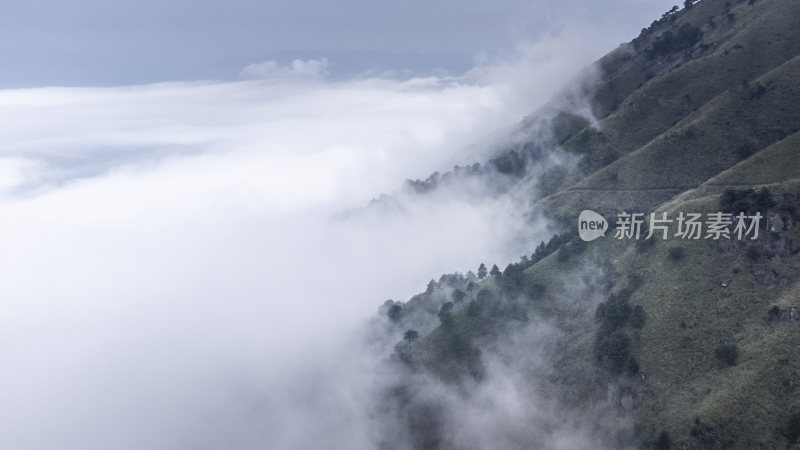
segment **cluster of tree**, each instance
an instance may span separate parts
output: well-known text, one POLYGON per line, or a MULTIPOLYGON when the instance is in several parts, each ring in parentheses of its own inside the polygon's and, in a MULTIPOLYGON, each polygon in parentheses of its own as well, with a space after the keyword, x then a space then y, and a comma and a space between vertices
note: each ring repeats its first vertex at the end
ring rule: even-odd
POLYGON ((657 30, 661 25, 666 25, 671 24, 677 19, 675 14, 679 11, 679 7, 676 5, 669 10, 662 14, 661 18, 653 21, 648 28, 642 28, 640 33, 638 37, 634 40, 634 44, 640 43, 643 38, 657 30))
POLYGON ((647 57, 651 59, 675 54, 690 48, 702 40, 703 34, 699 28, 687 23, 682 25, 676 34, 668 30, 654 40, 653 44, 645 53, 647 57))
POLYGON ((644 326, 646 319, 644 309, 639 305, 631 307, 628 300, 633 292, 631 288, 626 288, 615 294, 611 294, 607 300, 599 304, 595 312, 595 319, 599 326, 595 339, 594 352, 597 363, 613 373, 619 374, 624 370, 632 375, 638 373, 639 369, 638 363, 631 353, 631 341, 625 330, 626 324, 638 329, 644 326))
POLYGON ((547 243, 541 242, 537 247, 531 257, 526 263, 524 269, 535 264, 551 254, 569 242, 572 237, 569 233, 555 234, 547 243))
POLYGON ((514 150, 512 150, 490 160, 489 163, 496 171, 502 174, 516 176, 520 177, 524 175, 527 165, 527 158, 522 154, 514 150))
POLYGON ((449 301, 442 304, 438 313, 438 317, 440 321, 442 328, 447 329, 452 328, 454 323, 453 312, 454 307, 454 303, 449 301))
POLYGON ((675 14, 679 11, 679 7, 675 4, 671 9, 664 13, 661 18, 662 20, 666 19, 675 14))
POLYGON ((412 349, 419 338, 419 334, 416 330, 410 329, 404 333, 402 341, 396 344, 394 348, 396 357, 402 362, 408 366, 413 368, 412 349))
POLYGON ((478 291, 475 299, 469 302, 467 306, 466 315, 469 320, 477 320, 473 325, 485 331, 490 327, 494 327, 507 325, 512 322, 526 322, 528 319, 526 308, 514 298, 509 296, 502 292, 496 292, 485 288, 478 291))
MULTIPOLYGON (((459 333, 459 329, 469 325, 473 330, 484 329, 476 332, 480 335, 487 331, 492 325, 512 321, 527 321, 526 307, 517 300, 523 292, 527 298, 538 298, 544 293, 545 287, 534 283, 526 283, 524 273, 526 269, 567 245, 570 239, 570 234, 556 234, 546 242, 541 242, 530 256, 524 255, 518 263, 510 263, 502 272, 495 263, 489 270, 484 262, 480 264, 475 274, 471 270, 465 275, 457 272, 450 274, 443 274, 438 281, 430 280, 425 291, 425 295, 433 295, 438 291, 450 289, 449 294, 439 308, 437 315, 443 333, 459 333), (488 277, 495 279, 499 291, 484 287, 482 290, 478 281, 488 277), (467 303, 464 319, 456 319, 457 309, 467 303), (466 320, 468 324, 458 324, 459 320, 466 320)), ((411 349, 420 336, 416 330, 407 330, 402 339, 395 347, 396 355, 407 364, 411 366, 411 349)), ((404 312, 404 305, 399 302, 387 301, 384 305, 384 312, 389 321, 396 324, 401 323, 404 312)), ((474 351, 469 350, 470 345, 464 346, 464 338, 454 339, 458 351, 474 358, 474 351)))
POLYGON ((733 189, 726 189, 720 198, 720 207, 723 212, 734 214, 741 212, 751 215, 760 212, 763 216, 770 209, 776 206, 776 204, 769 189, 763 188, 756 191, 753 189, 745 189, 741 190, 733 189))
POLYGON ((570 238, 568 233, 554 235, 546 244, 543 240, 538 246, 530 257, 526 255, 521 257, 520 262, 508 264, 505 269, 501 272, 496 264, 488 272, 485 264, 481 263, 477 271, 477 277, 484 280, 488 275, 498 279, 498 284, 502 292, 512 297, 524 292, 530 297, 537 297, 542 294, 544 287, 537 284, 532 284, 528 285, 525 281, 524 274, 525 270, 561 248, 563 250, 570 238))
POLYGON ((475 282, 480 278, 480 268, 478 275, 469 270, 466 275, 456 272, 449 274, 445 274, 441 275, 438 281, 431 279, 428 283, 426 289, 426 294, 432 294, 437 289, 448 288, 462 290, 471 290, 470 285, 475 285, 475 282))
POLYGON ((477 275, 478 279, 484 280, 487 276, 497 277, 501 275, 501 273, 497 265, 495 263, 492 267, 491 270, 487 272, 487 269, 485 264, 482 262, 478 268, 477 275))
POLYGON ((442 174, 437 171, 431 174, 425 179, 406 180, 406 184, 413 192, 422 194, 430 191, 442 184, 446 183, 455 178, 477 176, 485 173, 485 170, 478 162, 471 165, 463 166, 455 165, 452 171, 448 171, 442 174))
POLYGON ((406 186, 416 193, 423 194, 431 191, 439 186, 457 178, 466 177, 483 177, 498 173, 518 178, 524 176, 527 168, 531 161, 540 158, 545 151, 531 143, 527 143, 517 150, 510 149, 489 160, 487 164, 483 165, 476 163, 464 166, 457 165, 450 171, 444 173, 434 172, 425 179, 406 179, 406 186))
POLYGON ((394 323, 398 322, 402 316, 403 309, 402 304, 393 302, 390 300, 386 302, 391 302, 386 311, 386 314, 389 320, 394 323))

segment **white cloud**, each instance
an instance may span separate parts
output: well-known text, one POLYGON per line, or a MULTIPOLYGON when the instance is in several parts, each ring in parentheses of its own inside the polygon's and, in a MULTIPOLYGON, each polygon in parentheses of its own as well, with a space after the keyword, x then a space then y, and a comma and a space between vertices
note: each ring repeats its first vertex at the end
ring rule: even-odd
POLYGON ((293 60, 289 66, 284 67, 279 65, 276 61, 272 60, 246 66, 239 75, 246 79, 284 79, 288 78, 303 79, 317 79, 326 77, 328 74, 329 62, 327 58, 302 60, 298 59, 293 60))
POLYGON ((480 262, 505 263, 531 250, 517 238, 538 236, 511 199, 467 200, 445 192, 418 202, 399 196, 401 208, 393 214, 373 209, 344 218, 336 213, 365 205, 373 196, 396 190, 404 180, 477 160, 495 138, 537 106, 580 62, 529 65, 521 76, 510 67, 482 70, 477 78, 365 79, 336 83, 324 81, 328 60, 295 61, 287 68, 271 62, 246 67, 242 76, 273 79, 277 82, 175 83, 113 88, 54 88, 0 91, 0 272, 7 275, 0 285, 0 378, 0 435, 13 448, 113 448, 123 443, 132 448, 262 448, 267 441, 286 448, 302 448, 310 439, 324 437, 341 448, 365 443, 370 433, 359 406, 374 361, 345 338, 387 298, 405 299, 441 272, 473 270, 480 262), (519 88, 535 84, 538 94, 519 100, 519 88))

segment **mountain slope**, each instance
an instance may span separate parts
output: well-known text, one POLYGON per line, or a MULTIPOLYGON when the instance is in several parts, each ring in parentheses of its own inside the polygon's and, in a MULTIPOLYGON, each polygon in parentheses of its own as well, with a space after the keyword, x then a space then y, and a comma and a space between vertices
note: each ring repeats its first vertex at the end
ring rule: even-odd
POLYGON ((407 302, 384 305, 390 331, 399 337, 393 360, 404 370, 387 396, 388 410, 412 448, 483 448, 470 431, 452 424, 461 416, 453 405, 469 405, 499 379, 513 378, 527 408, 517 416, 539 434, 509 427, 497 435, 499 448, 781 448, 800 445, 800 286, 800 106, 800 2, 793 0, 762 0, 739 2, 704 0, 684 10, 668 13, 634 39, 597 62, 601 77, 586 89, 597 121, 590 123, 554 102, 527 120, 522 128, 547 123, 556 129, 511 150, 539 148, 526 164, 535 165, 542 148, 558 149, 581 157, 577 166, 546 176, 520 169, 520 186, 539 186, 527 195, 533 208, 567 228, 537 249, 519 249, 531 255, 486 278, 455 275, 444 277, 407 302), (619 212, 667 213, 674 218, 680 213, 759 212, 764 217, 757 240, 689 240, 676 237, 673 223, 669 239, 616 240, 611 232, 592 243, 579 240, 574 228, 577 215, 585 208, 603 213, 612 225, 619 212), (566 439, 571 434, 583 436, 585 440, 566 439))

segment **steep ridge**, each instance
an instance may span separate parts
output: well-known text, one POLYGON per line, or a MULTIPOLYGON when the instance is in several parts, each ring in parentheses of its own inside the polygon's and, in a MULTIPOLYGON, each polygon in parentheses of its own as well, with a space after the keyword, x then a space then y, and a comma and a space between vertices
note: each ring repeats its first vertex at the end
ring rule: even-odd
POLYGON ((548 203, 555 212, 570 210, 580 202, 581 194, 570 191, 583 189, 620 191, 620 195, 604 194, 607 203, 651 208, 683 189, 701 184, 715 170, 726 167, 772 143, 771 139, 778 139, 797 130, 798 123, 792 100, 782 99, 781 95, 797 95, 790 80, 794 73, 778 73, 770 77, 765 75, 800 54, 800 40, 796 39, 800 18, 796 13, 796 3, 791 1, 760 1, 752 4, 742 3, 728 9, 722 1, 704 0, 688 10, 669 16, 674 19, 665 31, 662 24, 601 60, 606 81, 597 89, 602 92, 618 84, 619 74, 637 70, 639 80, 647 77, 648 66, 663 66, 660 72, 633 90, 613 108, 606 102, 595 100, 598 109, 612 111, 593 126, 587 126, 563 143, 565 149, 586 156, 583 170, 561 182, 562 191, 548 203), (678 44, 676 52, 652 56, 654 44, 666 34, 683 27, 695 27, 703 37, 687 49, 678 44), (712 164, 704 171, 683 173, 680 161, 687 161, 686 149, 694 150, 693 163, 712 164), (628 191, 664 189, 664 193, 648 193, 639 204, 634 204, 628 191), (626 156, 646 148, 654 153, 625 160, 626 156), (654 184, 650 177, 661 174, 668 178, 679 175, 679 179, 666 179, 654 184), (761 92, 767 80, 775 80, 771 93, 761 92), (708 158, 702 155, 720 151, 734 154, 708 158), (751 117, 725 117, 731 112, 750 113, 751 117), (750 131, 731 129, 735 126, 750 125, 750 131), (585 177, 601 167, 607 168, 592 176, 585 177), (698 127, 702 128, 702 134, 693 135, 698 127), (751 113, 751 108, 759 109, 759 114, 751 113))
POLYGON ((518 154, 550 146, 582 157, 576 167, 545 176, 518 169, 523 184, 537 186, 529 200, 556 223, 569 226, 527 256, 488 276, 447 275, 407 302, 387 303, 382 309, 389 331, 401 339, 392 358, 402 376, 393 379, 381 411, 393 417, 409 448, 485 448, 479 438, 454 424, 464 417, 453 404, 470 404, 499 379, 514 378, 527 406, 519 426, 511 422, 495 437, 495 448, 795 448, 800 441, 800 227, 800 89, 800 2, 795 0, 701 1, 687 9, 667 13, 633 40, 598 61, 600 78, 586 88, 597 120, 593 123, 563 107, 549 123, 535 114, 523 125, 532 129, 544 122, 556 130, 512 150, 518 154), (666 213, 760 212, 764 217, 757 240, 677 239, 675 224, 670 224, 670 239, 630 240, 608 236, 589 243, 578 239, 574 227, 578 213, 585 208, 603 213, 612 225, 619 212, 666 213), (580 436, 582 440, 566 440, 565 435, 580 436))

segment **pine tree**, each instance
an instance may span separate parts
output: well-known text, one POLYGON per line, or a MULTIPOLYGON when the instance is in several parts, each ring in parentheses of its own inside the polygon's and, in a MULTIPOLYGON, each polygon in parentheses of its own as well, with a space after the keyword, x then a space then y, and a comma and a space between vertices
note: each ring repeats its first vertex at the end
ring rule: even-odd
POLYGON ((495 264, 494 264, 490 272, 490 275, 495 276, 500 276, 501 274, 501 273, 497 265, 495 264))
POLYGON ((477 274, 478 278, 480 279, 484 279, 487 275, 487 271, 486 267, 484 263, 481 263, 478 269, 477 274))
POLYGON ((433 293, 435 288, 436 288, 436 282, 432 279, 431 279, 428 284, 426 288, 426 294, 431 294, 433 293))

